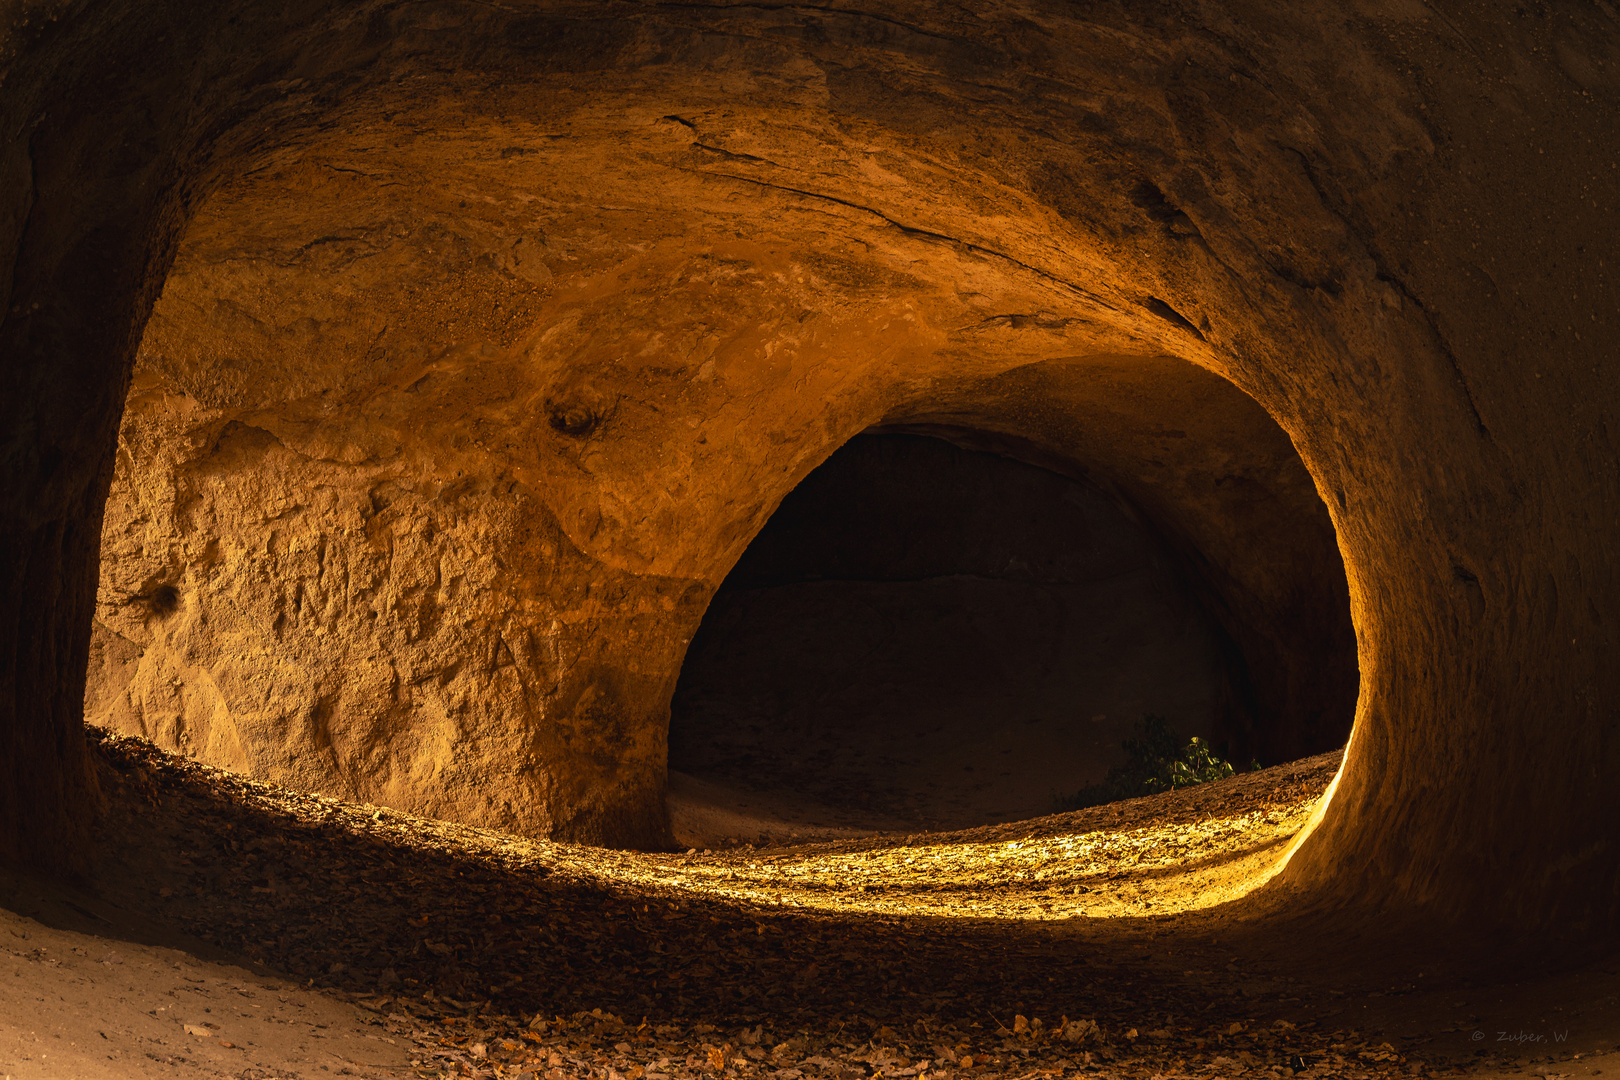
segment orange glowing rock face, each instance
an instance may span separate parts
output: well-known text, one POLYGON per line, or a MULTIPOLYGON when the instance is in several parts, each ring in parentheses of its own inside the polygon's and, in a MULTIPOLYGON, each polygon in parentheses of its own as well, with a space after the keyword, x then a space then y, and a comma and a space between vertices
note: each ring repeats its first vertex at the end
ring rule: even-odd
MULTIPOLYGON (((583 101, 571 105, 565 143, 543 123, 479 116, 444 144, 409 139, 406 128, 446 118, 440 104, 334 131, 218 190, 198 211, 146 331, 122 430, 118 472, 108 505, 87 716, 222 766, 309 789, 532 835, 654 847, 670 842, 664 801, 668 706, 685 652, 713 591, 786 493, 841 444, 873 424, 950 428, 962 440, 1107 483, 1201 576, 1202 599, 1248 668, 1221 721, 1270 761, 1333 745, 1347 727, 1356 670, 1332 525, 1286 435, 1249 396, 1170 350, 1209 363, 1207 343, 1132 300, 1127 272, 1093 295, 1065 283, 1093 276, 1112 250, 996 178, 891 147, 853 169, 836 147, 760 116, 754 126, 644 120, 583 101), (832 203, 761 182, 778 170, 831 170, 844 194, 832 203), (1047 270, 997 253, 1056 229, 1071 241, 1047 270)), ((1126 200, 1117 212, 1154 229, 1152 215, 1126 200)))

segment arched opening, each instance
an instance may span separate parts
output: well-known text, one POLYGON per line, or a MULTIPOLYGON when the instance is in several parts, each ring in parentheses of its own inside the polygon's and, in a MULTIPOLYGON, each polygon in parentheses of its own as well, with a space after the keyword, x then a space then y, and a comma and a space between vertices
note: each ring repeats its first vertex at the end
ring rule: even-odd
POLYGON ((1239 767, 1288 761, 1342 746, 1355 705, 1356 669, 1346 587, 1331 523, 1288 439, 1264 412, 1227 382, 1178 360, 1132 357, 1038 366, 946 390, 847 443, 789 493, 717 590, 688 651, 671 707, 671 806, 677 837, 698 845, 864 829, 945 829, 1036 816, 1107 797, 1098 787, 1155 716, 1181 745, 1197 735, 1239 767))
POLYGON ((731 789, 741 831, 744 806, 761 804, 759 834, 811 833, 831 827, 939 830, 1037 816, 1072 807, 1078 789, 1098 783, 1124 759, 1121 744, 1147 714, 1164 718, 1181 741, 1196 735, 1231 753, 1233 696, 1217 626, 1185 581, 1172 550, 1125 504, 1090 484, 1011 459, 920 434, 880 433, 857 435, 789 493, 716 592, 686 657, 671 709, 672 808, 677 839, 698 844, 697 795, 731 789))
MULTIPOLYGON (((0 861, 83 871, 102 764, 80 735, 89 656, 93 708, 290 791, 317 791, 275 845, 230 834, 278 815, 243 798, 153 811, 144 789, 123 790, 116 809, 174 856, 121 883, 147 912, 190 910, 243 957, 292 944, 299 981, 393 976, 466 1004, 467 1070, 552 1071, 590 1035, 604 1052, 589 1068, 634 1075, 617 1042, 697 987, 725 986, 688 1044, 634 1068, 746 1059, 799 1070, 939 1072, 953 1057, 1054 1074, 1084 1065, 1152 1075, 1227 1068, 1405 1067, 1390 1044, 1360 1052, 1342 1034, 1409 1010, 1439 942, 1497 962, 1480 944, 1611 935, 1620 873, 1605 807, 1620 756, 1616 708, 1612 266, 1615 24, 1609 5, 1480 6, 1162 5, 644 5, 592 2, 168 5, 96 1, 32 10, 0 36, 0 464, 0 861), (995 927, 942 900, 942 922, 913 926, 917 851, 894 839, 888 893, 863 851, 736 883, 742 852, 689 859, 556 845, 666 846, 664 717, 704 605, 784 498, 837 447, 874 428, 1000 455, 1087 484, 1139 513, 1218 645, 1229 754, 1276 762, 1341 740, 1358 687, 1345 595, 1360 639, 1358 727, 1327 800, 1280 823, 1212 900, 1239 904, 1172 923, 1089 890, 1135 853, 1122 825, 1091 819, 1099 842, 1021 851, 1022 892, 995 927), (392 815, 359 802, 541 838, 534 844, 410 846, 392 815), (1309 953, 1348 928, 1392 937, 1405 923, 1417 936, 1348 950, 1385 968, 1356 983, 1309 953), (534 1021, 483 1034, 476 993, 549 1018, 554 1059, 518 1061, 534 1021), (847 884, 848 936, 783 904, 847 884), (701 906, 672 902, 669 866, 715 889, 701 906), (213 842, 178 851, 166 811, 178 808, 213 842), (1062 871, 1067 909, 1045 909, 1047 859, 1062 871), (1275 949, 1310 988, 1259 977, 1275 949), (602 888, 601 867, 636 862, 632 889, 602 888), (863 1031, 851 1002, 896 1006, 863 1031), (114 466, 120 415, 140 452, 114 466), (357 875, 341 847, 379 856, 357 875), (311 927, 332 955, 298 950, 311 927)), ((1424 1041, 1448 1023, 1473 1055, 1455 1011, 1468 990, 1430 992, 1424 1041)))
MULTIPOLYGON (((1614 757, 1603 711, 1616 686, 1602 659, 1615 576, 1591 492, 1608 490, 1608 326, 1563 279, 1572 259, 1602 281, 1603 181, 1562 165, 1590 153, 1593 126, 1614 121, 1589 89, 1544 113, 1480 104, 1467 79, 1429 81, 1426 67, 1392 62, 1383 24, 1299 22, 1274 35, 1270 14, 1235 5, 1227 31, 1187 37, 1179 14, 1036 12, 970 26, 916 5, 905 19, 806 9, 716 9, 712 26, 553 2, 537 14, 456 6, 240 18, 233 4, 191 21, 97 9, 18 36, 6 108, 5 318, 7 459, 14 467, 5 520, 7 754, 14 776, 1 793, 7 857, 48 866, 81 846, 94 791, 75 737, 95 593, 96 538, 134 346, 185 223, 221 176, 291 179, 280 219, 241 208, 240 223, 300 222, 299 256, 369 260, 420 225, 415 270, 455 278, 491 270, 534 284, 555 271, 531 255, 554 240, 576 290, 537 319, 562 330, 521 395, 484 380, 488 418, 522 429, 517 464, 477 475, 556 496, 519 534, 565 562, 558 611, 522 612, 555 635, 484 634, 412 686, 440 690, 470 670, 522 668, 558 725, 509 728, 481 745, 485 763, 565 751, 576 774, 535 785, 536 827, 583 839, 655 836, 663 744, 648 735, 703 597, 811 460, 930 388, 1079 357, 1185 355, 1241 385, 1292 434, 1340 525, 1365 666, 1361 725, 1331 809, 1289 867, 1288 879, 1330 904, 1346 889, 1363 905, 1583 925, 1613 907, 1614 864, 1591 806, 1606 774, 1570 764, 1614 757), (735 321, 721 299, 689 320, 697 276, 668 273, 684 254, 709 260, 710 279, 770 283, 735 321), (434 196, 431 204, 327 230, 320 201, 368 206, 367 184, 434 196), (511 198, 500 207, 433 179, 470 162, 511 198), (1503 137, 1436 154, 1437 132, 1476 129, 1486 108, 1503 137), (681 424, 700 413, 733 437, 718 456, 681 424), (550 230, 502 231, 534 207, 563 208, 550 230), (433 146, 398 128, 399 116, 458 135, 433 146), (1497 869, 1510 856, 1541 868, 1503 885, 1497 869), (1522 145, 1512 174, 1481 157, 1522 145), (678 365, 648 347, 659 334, 681 345, 678 365), (1570 702, 1549 736, 1545 701, 1570 702), (1502 282, 1490 266, 1533 265, 1502 282)), ((1251 633, 1255 575, 1210 573, 1220 619, 1252 675, 1256 739, 1291 694, 1288 634, 1251 633)), ((1102 460, 1036 430, 1071 415, 1037 394, 993 425, 962 403, 904 421, 990 431, 1070 462, 1102 460)), ((1562 88, 1602 82, 1572 42, 1608 40, 1597 14, 1504 61, 1562 88)), ((423 351, 409 380, 371 397, 332 397, 330 414, 412 427, 407 395, 426 376, 464 377, 467 355, 423 351)), ((356 316, 352 389, 369 378, 379 296, 422 314, 433 307, 380 280, 329 301, 356 316)), ((1199 551, 1196 502, 1155 501, 1149 480, 1119 474, 1184 559, 1199 551)), ((296 419, 279 434, 345 465, 390 448, 296 419)), ((504 822, 501 789, 458 778, 470 811, 504 822)), ((496 445, 469 430, 438 457, 447 475, 496 445)), ((138 594, 180 619, 195 598, 164 579, 138 594)), ((446 304, 413 329, 466 322, 446 304)), ((333 715, 314 707, 297 715, 315 733, 333 715)), ((1492 14, 1467 24, 1517 40, 1492 14)), ((283 345, 311 327, 265 329, 283 345)))

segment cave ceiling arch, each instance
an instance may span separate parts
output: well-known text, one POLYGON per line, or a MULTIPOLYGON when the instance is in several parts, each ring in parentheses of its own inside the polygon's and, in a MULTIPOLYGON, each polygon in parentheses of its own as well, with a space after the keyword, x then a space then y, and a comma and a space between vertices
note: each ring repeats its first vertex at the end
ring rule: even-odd
MULTIPOLYGON (((1531 748, 1527 704, 1537 687, 1595 686, 1582 701, 1610 700, 1613 680, 1583 656, 1550 661, 1532 642, 1603 634, 1600 617, 1550 599, 1571 575, 1610 589, 1614 576, 1585 507, 1608 460, 1600 370, 1583 359, 1614 332, 1590 297, 1608 287, 1586 251, 1612 243, 1614 177, 1561 168, 1612 123, 1614 28, 1601 12, 1546 15, 1526 46, 1494 15, 1463 20, 1485 49, 1425 10, 1232 7, 1076 14, 1008 6, 972 15, 901 3, 875 13, 825 9, 541 4, 506 9, 446 4, 283 9, 234 4, 200 19, 130 3, 59 9, 7 54, 12 81, 6 175, 21 178, 7 222, 7 341, 18 356, 6 397, 26 403, 6 453, 18 465, 14 532, 22 564, 63 566, 63 586, 37 613, 58 635, 19 662, 18 700, 66 717, 43 688, 83 652, 92 551, 68 523, 99 507, 127 362, 183 233, 200 260, 177 262, 164 303, 202 305, 209 278, 253 237, 269 257, 231 272, 283 286, 320 266, 371 276, 368 288, 326 296, 329 340, 263 312, 264 296, 207 318, 235 335, 214 361, 256 336, 300 354, 281 391, 325 366, 335 391, 271 434, 338 462, 388 453, 387 426, 432 423, 351 358, 398 326, 450 349, 478 307, 479 395, 503 430, 570 449, 534 466, 613 478, 556 515, 559 535, 646 583, 652 611, 714 573, 652 537, 679 524, 618 445, 678 450, 659 400, 694 401, 725 382, 727 361, 770 376, 719 408, 783 420, 760 440, 726 460, 763 492, 788 486, 844 437, 880 421, 930 420, 929 379, 994 379, 1039 360, 1175 356, 1226 378, 1267 412, 1297 448, 1337 528, 1358 635, 1362 693, 1357 729, 1334 801, 1289 868, 1295 883, 1339 877, 1391 902, 1546 909, 1545 881, 1500 893, 1476 883, 1494 855, 1456 840, 1462 821, 1528 846, 1528 821, 1561 821, 1554 846, 1594 882, 1613 881, 1609 843, 1578 824, 1585 787, 1549 783, 1569 760, 1612 753, 1596 728, 1570 722, 1546 751, 1531 748), (540 390, 505 395, 500 372, 567 356, 540 390), (706 379, 676 383, 650 357, 674 349, 716 364, 706 379), (1589 299, 1542 282, 1556 251, 1571 252, 1589 299), (650 531, 614 529, 615 506, 647 508, 650 531), (1569 357, 1527 379, 1512 350, 1569 357), (903 374, 879 386, 856 379, 856 356, 903 374), (338 228, 275 229, 343 204, 338 228), (115 100, 89 71, 114 71, 125 94, 115 100), (1451 794, 1442 812, 1420 797, 1438 783, 1451 794), (1580 436, 1558 451, 1545 434, 1557 425, 1580 436), (1585 343, 1546 344, 1591 321, 1585 343), (437 277, 436 298, 399 286, 437 277), (1430 854, 1397 859, 1391 843, 1430 854)), ((416 377, 453 377, 445 352, 424 348, 416 377)), ((606 803, 587 812, 625 835, 645 828, 606 803)), ((709 553, 739 550, 770 500, 709 553)), ((166 315, 147 331, 149 354, 162 359, 166 315)))

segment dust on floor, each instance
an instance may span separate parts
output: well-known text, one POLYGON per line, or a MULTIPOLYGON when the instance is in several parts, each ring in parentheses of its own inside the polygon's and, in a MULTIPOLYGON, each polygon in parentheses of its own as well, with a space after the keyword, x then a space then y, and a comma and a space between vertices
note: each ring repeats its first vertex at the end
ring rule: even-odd
MULTIPOLYGON (((853 1080, 860 1077, 1138 1076, 1359 1077, 1476 1072, 1492 1059, 1466 1030, 1468 1011, 1444 990, 1388 985, 1390 967, 1325 972, 1290 960, 1290 946, 1256 937, 1236 906, 1215 904, 1280 857, 1337 769, 1332 755, 1171 794, 1020 823, 947 834, 889 834, 807 844, 675 854, 614 852, 534 841, 288 791, 209 769, 132 739, 97 736, 109 800, 93 890, 37 903, 35 923, 12 917, 0 944, 0 1075, 26 1077, 411 1075, 655 1080, 707 1076, 853 1080)), ((1544 1051, 1549 1060, 1596 1052, 1614 1024, 1607 1019, 1544 1051)))

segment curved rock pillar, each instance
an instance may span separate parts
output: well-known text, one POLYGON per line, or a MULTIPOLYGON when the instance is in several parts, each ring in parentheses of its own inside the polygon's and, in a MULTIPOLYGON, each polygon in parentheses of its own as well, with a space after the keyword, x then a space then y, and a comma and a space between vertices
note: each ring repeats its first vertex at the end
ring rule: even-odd
POLYGON ((1330 85, 1350 99, 1352 77, 1321 82, 1299 73, 1321 140, 1312 148, 1277 137, 1270 205, 1289 214, 1252 231, 1270 276, 1275 314, 1263 350, 1231 342, 1237 378, 1291 433, 1336 521, 1360 644, 1361 696, 1355 728, 1334 794, 1277 883, 1288 897, 1440 925, 1517 926, 1569 937, 1611 933, 1620 893, 1620 849, 1611 832, 1620 670, 1608 662, 1620 600, 1620 565, 1611 536, 1616 514, 1613 351, 1620 342, 1620 312, 1609 264, 1619 241, 1620 174, 1592 159, 1587 148, 1619 137, 1620 18, 1568 9, 1508 26, 1480 13, 1451 12, 1361 31, 1359 55, 1419 57, 1405 81, 1366 86, 1360 109, 1332 111, 1330 85), (1276 260, 1287 236, 1306 237, 1320 270, 1276 260))

